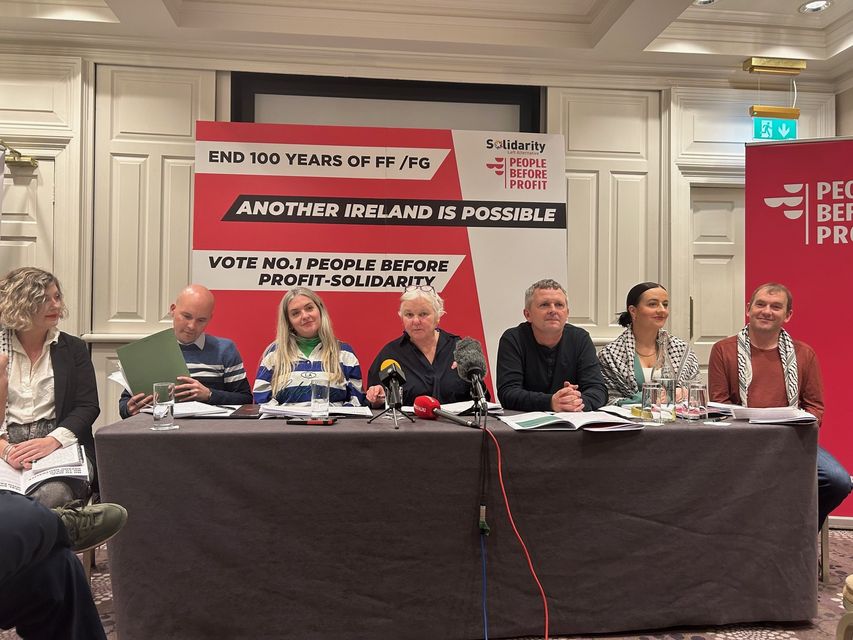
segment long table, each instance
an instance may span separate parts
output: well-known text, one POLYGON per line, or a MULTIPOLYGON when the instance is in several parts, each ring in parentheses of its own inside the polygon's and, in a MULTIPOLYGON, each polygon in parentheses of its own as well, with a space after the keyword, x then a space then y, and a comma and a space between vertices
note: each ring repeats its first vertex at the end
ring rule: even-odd
MULTIPOLYGON (((121 640, 237 638, 360 639, 463 639, 483 637, 481 555, 478 522, 483 432, 442 422, 401 423, 399 430, 387 421, 344 420, 331 427, 289 426, 282 420, 183 419, 175 432, 150 431, 151 417, 142 415, 98 430, 96 440, 102 497, 125 505, 130 515, 125 529, 109 543, 115 611, 121 640)), ((503 473, 511 509, 548 598, 551 635, 741 622, 806 620, 817 614, 816 490, 816 427, 734 424, 730 426, 679 424, 621 433, 557 432, 517 433, 497 421, 489 423, 503 454, 503 473)), ((489 441, 487 569, 487 604, 490 638, 543 634, 543 604, 507 518, 500 492, 494 444, 489 441)))

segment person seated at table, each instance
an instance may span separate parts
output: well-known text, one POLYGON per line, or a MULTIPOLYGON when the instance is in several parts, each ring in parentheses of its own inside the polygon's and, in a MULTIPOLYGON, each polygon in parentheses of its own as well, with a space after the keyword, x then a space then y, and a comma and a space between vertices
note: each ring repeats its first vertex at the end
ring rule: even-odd
POLYGON ((403 335, 385 345, 373 361, 368 373, 368 387, 366 395, 368 402, 375 407, 383 405, 385 400, 385 391, 380 382, 380 367, 385 360, 392 359, 398 362, 406 378, 402 388, 402 404, 412 406, 416 397, 426 395, 434 397, 442 404, 471 400, 471 384, 459 376, 454 358, 454 351, 457 343, 461 338, 440 328, 439 320, 445 313, 444 302, 431 285, 414 285, 406 288, 400 299, 399 315, 402 321, 403 335))
MULTIPOLYGON (((806 343, 793 339, 783 327, 793 316, 793 299, 789 289, 780 283, 765 283, 754 290, 746 309, 748 323, 738 334, 719 341, 713 345, 709 360, 709 395, 711 401, 754 407, 796 407, 807 411, 815 416, 820 424, 824 411, 823 388, 820 367, 814 350, 806 343)), ((847 470, 828 452, 818 446, 817 456, 818 530, 829 514, 851 493, 851 479, 847 470)))
POLYGON ((524 322, 505 331, 499 342, 497 369, 498 398, 505 409, 524 411, 555 411, 560 412, 593 411, 606 404, 607 390, 591 338, 586 331, 567 323, 569 313, 566 290, 553 279, 544 279, 532 284, 525 292, 524 322))
POLYGON ((12 492, 0 491, 0 629, 15 629, 22 638, 92 640, 106 638, 83 566, 75 554, 100 545, 118 532, 126 523, 127 511, 119 505, 106 503, 51 511, 33 500, 12 492))
MULTIPOLYGON (((618 317, 619 324, 626 328, 618 337, 599 352, 601 371, 607 385, 610 404, 640 403, 642 383, 649 381, 660 356, 661 336, 669 315, 669 300, 667 291, 662 285, 652 282, 645 282, 633 286, 627 295, 626 308, 618 317)), ((678 379, 679 386, 684 386, 699 376, 699 364, 695 354, 684 341, 674 336, 669 336, 667 354, 672 366, 677 368, 684 359, 684 364, 678 379)))
MULTIPOLYGON (((239 405, 252 403, 252 395, 245 371, 242 358, 233 340, 205 333, 206 327, 213 317, 215 304, 214 296, 205 286, 192 284, 181 291, 170 308, 173 329, 189 372, 191 376, 179 376, 175 388, 176 401, 194 401, 215 405, 239 405)), ((150 393, 142 392, 133 396, 124 390, 119 401, 119 413, 122 418, 130 417, 152 403, 153 397, 150 393)))
MULTIPOLYGON (((9 272, 0 282, 0 353, 5 354, 5 373, 0 380, 0 387, 7 396, 0 429, 0 457, 4 463, 18 470, 32 468, 32 463, 62 447, 80 443, 84 448, 90 476, 94 482, 95 454, 92 426, 100 412, 95 375, 86 344, 80 339, 59 330, 57 325, 67 314, 60 283, 52 273, 33 267, 22 267, 9 272)), ((60 476, 35 485, 27 494, 48 507, 60 506, 77 499, 85 500, 91 492, 90 480, 60 476)))
POLYGON ((351 346, 335 337, 330 317, 323 301, 317 294, 308 288, 296 287, 287 292, 279 304, 276 340, 267 347, 261 359, 253 390, 255 402, 260 404, 274 401, 278 404, 311 404, 311 380, 318 378, 316 372, 325 372, 329 380, 329 405, 363 406, 367 402, 362 389, 362 376, 359 362, 351 346))

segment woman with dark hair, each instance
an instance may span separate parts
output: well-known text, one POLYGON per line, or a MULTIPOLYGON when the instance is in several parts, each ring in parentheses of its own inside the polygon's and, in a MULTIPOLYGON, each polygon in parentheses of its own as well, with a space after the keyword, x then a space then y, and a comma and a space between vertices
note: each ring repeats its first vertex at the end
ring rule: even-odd
POLYGON ((686 343, 678 338, 668 335, 664 327, 669 315, 669 300, 667 290, 656 282, 645 282, 636 285, 629 291, 626 301, 626 310, 619 315, 618 321, 621 326, 626 327, 622 334, 600 351, 599 358, 602 373, 607 384, 610 404, 624 404, 640 402, 640 392, 643 382, 650 380, 663 348, 674 368, 683 363, 677 382, 677 386, 685 386, 699 375, 698 359, 686 343))
MULTIPOLYGON (((67 313, 59 281, 51 274, 38 268, 24 267, 9 272, 0 282, 0 352, 8 357, 5 374, 0 377, 0 397, 6 393, 6 407, 0 418, 0 460, 16 469, 30 469, 33 462, 64 446, 78 443, 84 446, 91 476, 94 471, 94 447, 92 425, 100 412, 94 371, 86 345, 82 340, 58 330, 57 324, 67 313)), ((47 507, 57 507, 74 500, 87 498, 91 490, 89 482, 80 478, 57 477, 39 484, 27 494, 47 507)))
POLYGON ((332 406, 341 405, 363 406, 366 402, 362 387, 362 376, 359 362, 350 345, 335 338, 330 317, 322 299, 312 290, 297 286, 287 292, 279 304, 276 341, 270 344, 263 354, 253 389, 254 401, 259 404, 274 401, 279 404, 309 404, 311 399, 310 381, 323 371, 329 379, 329 401, 332 406))

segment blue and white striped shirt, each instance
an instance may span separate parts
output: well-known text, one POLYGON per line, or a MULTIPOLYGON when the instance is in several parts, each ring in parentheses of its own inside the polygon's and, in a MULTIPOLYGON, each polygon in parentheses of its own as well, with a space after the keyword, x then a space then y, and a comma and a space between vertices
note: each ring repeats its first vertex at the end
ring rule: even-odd
MULTIPOLYGON (((340 363, 344 380, 337 383, 330 383, 329 399, 330 405, 339 406, 343 405, 360 406, 367 404, 362 388, 362 376, 359 362, 350 345, 339 341, 340 349, 340 363)), ((310 378, 303 375, 310 372, 323 372, 322 355, 322 343, 317 345, 307 357, 300 353, 299 359, 293 364, 293 369, 285 386, 276 393, 275 399, 278 404, 310 404, 311 399, 310 378)), ((273 342, 265 351, 256 377, 253 392, 255 402, 260 404, 268 402, 272 399, 272 380, 274 376, 274 353, 277 345, 273 342)))

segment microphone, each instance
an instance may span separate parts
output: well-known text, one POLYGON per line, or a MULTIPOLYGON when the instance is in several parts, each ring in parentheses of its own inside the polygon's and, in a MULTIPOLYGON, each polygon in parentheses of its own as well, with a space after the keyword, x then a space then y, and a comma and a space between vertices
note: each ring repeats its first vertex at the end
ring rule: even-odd
POLYGON ((465 419, 452 413, 441 409, 438 400, 430 396, 423 395, 415 398, 414 403, 414 409, 415 413, 418 417, 431 420, 440 417, 447 419, 457 424, 468 427, 479 429, 479 426, 475 423, 465 419))
POLYGON ((386 391, 386 400, 388 407, 392 407, 397 410, 401 409, 403 404, 402 397, 401 384, 405 382, 405 376, 399 363, 393 359, 386 359, 381 364, 379 375, 380 382, 386 391))
POLYGON ((486 361, 480 343, 473 338, 467 337, 459 340, 454 348, 454 356, 457 366, 457 372, 462 379, 468 381, 472 384, 472 394, 477 404, 484 410, 486 409, 486 402, 482 384, 486 369, 486 361))

